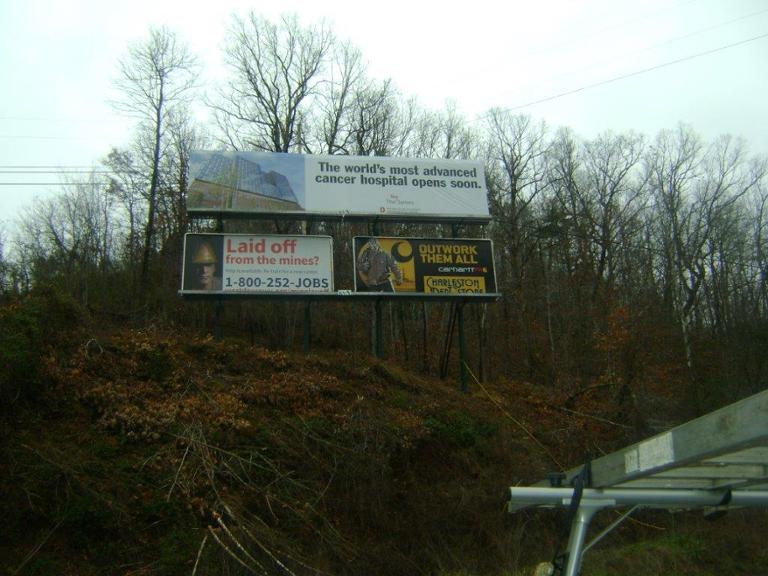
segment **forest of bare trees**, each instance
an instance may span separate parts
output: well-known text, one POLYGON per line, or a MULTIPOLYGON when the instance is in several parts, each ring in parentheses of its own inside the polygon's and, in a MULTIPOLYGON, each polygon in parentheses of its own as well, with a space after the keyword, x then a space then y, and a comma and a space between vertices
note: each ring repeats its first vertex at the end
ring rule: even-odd
MULTIPOLYGON (((709 143, 684 124, 653 135, 608 132, 587 140, 567 128, 553 129, 535 118, 498 108, 471 122, 449 103, 444 110, 427 110, 398 91, 393 80, 369 77, 362 54, 323 25, 305 26, 292 16, 273 23, 253 14, 232 20, 226 55, 228 81, 208 94, 195 84, 199 64, 181 39, 167 29, 153 30, 116 65, 122 99, 114 107, 137 118, 132 146, 104 151, 108 174, 94 172, 88 183, 64 183, 63 193, 32 205, 0 240, 0 279, 6 299, 50 284, 71 295, 98 317, 136 323, 169 322, 209 331, 216 313, 214 303, 185 302, 177 295, 183 233, 213 229, 215 222, 189 220, 185 210, 188 156, 191 149, 206 148, 283 152, 481 159, 485 162, 491 223, 452 231, 437 225, 386 225, 381 232, 394 235, 488 237, 493 240, 501 302, 473 307, 467 315, 471 367, 483 378, 520 378, 575 394, 600 386, 630 411, 674 396, 693 414, 767 387, 768 359, 763 352, 768 341, 768 159, 750 155, 744 142, 728 134, 709 143), (198 124, 190 111, 194 105, 210 110, 211 123, 198 124)), ((388 304, 386 356, 418 370, 437 372, 452 314, 449 304, 388 304)), ((300 348, 303 307, 299 304, 264 305, 256 301, 227 305, 223 317, 225 335, 248 337, 269 346, 300 348)), ((316 304, 313 347, 370 349, 371 325, 367 305, 316 304)), ((372 232, 365 224, 317 223, 311 232, 334 236, 336 288, 352 288, 351 237, 372 232)), ((299 223, 225 221, 225 231, 300 231, 299 223)))

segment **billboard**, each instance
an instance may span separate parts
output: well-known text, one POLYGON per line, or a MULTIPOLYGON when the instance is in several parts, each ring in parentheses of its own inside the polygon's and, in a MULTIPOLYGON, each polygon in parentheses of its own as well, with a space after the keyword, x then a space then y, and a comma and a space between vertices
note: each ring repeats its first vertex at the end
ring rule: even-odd
POLYGON ((483 163, 477 161, 461 160, 436 160, 375 157, 314 155, 275 153, 194 151, 190 157, 190 183, 186 206, 190 213, 230 212, 234 213, 273 212, 303 212, 314 214, 377 216, 394 216, 417 219, 421 217, 489 218, 489 213, 483 163))
POLYGON ((491 240, 478 239, 447 239, 376 237, 354 237, 355 290, 362 292, 379 292, 441 294, 452 294, 493 293, 497 292, 491 240))
POLYGON ((305 236, 242 234, 190 234, 185 235, 181 293, 209 292, 214 293, 276 293, 333 292, 333 273, 332 238, 325 236, 305 236))

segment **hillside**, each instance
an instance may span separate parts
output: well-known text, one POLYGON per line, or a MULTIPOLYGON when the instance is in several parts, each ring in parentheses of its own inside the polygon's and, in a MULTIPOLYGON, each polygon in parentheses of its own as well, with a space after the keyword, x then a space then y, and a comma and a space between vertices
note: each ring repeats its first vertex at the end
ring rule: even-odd
MULTIPOLYGON (((538 480, 549 472, 580 463, 586 455, 611 451, 637 438, 614 396, 601 387, 572 398, 553 388, 516 381, 472 382, 470 394, 461 393, 457 384, 407 372, 390 363, 339 351, 299 356, 231 340, 218 341, 171 327, 121 328, 93 320, 73 304, 50 293, 5 305, 0 312, 3 344, 0 487, 4 525, 0 538, 0 573, 93 575, 230 574, 516 574, 553 554, 562 527, 559 513, 539 512, 508 516, 503 509, 506 486, 538 480)), ((656 514, 641 515, 587 557, 584 574, 756 574, 768 572, 768 560, 759 531, 747 528, 765 515, 733 513, 718 524, 707 524, 695 515, 676 516, 656 514)))

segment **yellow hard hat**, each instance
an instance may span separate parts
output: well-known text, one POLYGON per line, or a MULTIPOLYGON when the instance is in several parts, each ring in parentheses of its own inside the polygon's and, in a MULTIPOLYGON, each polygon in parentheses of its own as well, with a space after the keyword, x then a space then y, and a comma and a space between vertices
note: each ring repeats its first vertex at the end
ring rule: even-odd
POLYGON ((212 247, 207 243, 202 243, 196 252, 192 261, 195 264, 213 264, 217 263, 217 258, 215 253, 212 247))

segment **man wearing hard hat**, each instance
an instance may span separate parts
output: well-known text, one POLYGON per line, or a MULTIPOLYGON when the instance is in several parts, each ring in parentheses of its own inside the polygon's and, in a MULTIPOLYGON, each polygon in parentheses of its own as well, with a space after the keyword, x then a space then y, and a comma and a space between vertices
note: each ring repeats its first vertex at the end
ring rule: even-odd
POLYGON ((195 287, 189 287, 193 289, 217 291, 222 289, 221 271, 217 269, 218 265, 218 260, 216 252, 210 242, 203 240, 192 254, 193 276, 195 287))

